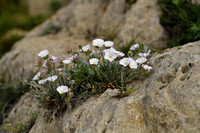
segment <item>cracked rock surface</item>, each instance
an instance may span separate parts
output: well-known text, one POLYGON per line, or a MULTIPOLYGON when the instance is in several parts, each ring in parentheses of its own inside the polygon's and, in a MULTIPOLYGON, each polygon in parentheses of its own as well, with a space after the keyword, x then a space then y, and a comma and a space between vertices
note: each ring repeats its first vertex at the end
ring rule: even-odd
MULTIPOLYGON (((100 96, 90 98, 82 104, 65 112, 62 116, 53 119, 51 123, 46 123, 43 116, 45 115, 44 111, 41 112, 30 132, 31 133, 84 133, 150 133, 154 132, 169 133, 189 133, 187 132, 196 133, 200 133, 200 64, 200 41, 196 42, 190 43, 178 48, 167 49, 163 54, 156 54, 152 57, 151 64, 153 69, 149 76, 142 81, 137 82, 135 81, 129 85, 136 88, 140 85, 140 90, 133 92, 128 96, 123 98, 115 98, 111 97, 118 93, 118 90, 108 90, 100 96)), ((22 107, 19 104, 15 109, 22 107)))

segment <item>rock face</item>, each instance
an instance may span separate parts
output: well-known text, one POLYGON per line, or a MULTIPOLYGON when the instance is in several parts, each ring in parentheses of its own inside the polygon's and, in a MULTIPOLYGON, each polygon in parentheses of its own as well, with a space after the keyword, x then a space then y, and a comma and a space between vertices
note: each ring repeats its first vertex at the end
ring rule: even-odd
POLYGON ((27 6, 28 10, 28 13, 33 16, 36 15, 46 15, 52 13, 52 9, 50 8, 54 8, 52 7, 59 5, 63 5, 67 4, 72 0, 41 0, 43 1, 37 0, 20 0, 20 2, 26 6, 27 6))
POLYGON ((118 90, 107 90, 105 93, 98 97, 93 97, 89 99, 83 104, 65 112, 61 117, 56 118, 50 123, 46 123, 43 117, 44 113, 42 111, 35 124, 29 133, 74 133, 128 133, 155 133, 159 132, 166 133, 199 133, 200 131, 200 66, 200 41, 197 42, 191 43, 179 48, 168 49, 162 54, 156 54, 152 57, 151 64, 153 69, 149 76, 142 81, 134 81, 129 86, 137 88, 140 85, 140 90, 132 93, 127 97, 118 99, 111 97, 118 93, 118 90))
POLYGON ((144 43, 152 47, 166 47, 166 42, 167 36, 159 23, 159 17, 160 11, 159 7, 156 3, 157 0, 140 0, 135 3, 130 4, 130 1, 126 0, 73 0, 65 7, 59 11, 50 19, 36 28, 32 31, 23 39, 15 44, 11 51, 4 56, 0 61, 0 74, 7 82, 11 80, 15 82, 11 82, 16 84, 16 80, 29 78, 32 71, 34 67, 34 61, 37 53, 41 50, 45 49, 49 49, 55 55, 60 55, 64 53, 64 49, 69 45, 78 49, 78 45, 85 45, 89 42, 96 38, 102 38, 108 40, 113 40, 119 43, 116 45, 120 45, 126 42, 130 41, 134 39, 140 43, 144 43))

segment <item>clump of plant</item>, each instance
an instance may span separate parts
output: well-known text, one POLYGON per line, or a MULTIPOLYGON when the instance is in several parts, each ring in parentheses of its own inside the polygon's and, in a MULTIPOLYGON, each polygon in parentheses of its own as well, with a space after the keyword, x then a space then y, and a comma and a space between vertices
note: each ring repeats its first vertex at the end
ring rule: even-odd
POLYGON ((169 47, 173 47, 178 45, 182 45, 189 42, 196 41, 200 39, 200 6, 196 4, 192 4, 190 0, 160 0, 159 2, 161 6, 162 10, 162 14, 160 18, 161 22, 161 23, 164 27, 166 31, 168 31, 170 39, 169 38, 168 45, 169 47))
POLYGON ((93 40, 93 49, 91 44, 84 46, 79 46, 80 50, 78 52, 74 51, 69 47, 65 50, 67 54, 71 55, 71 57, 67 59, 64 55, 61 57, 50 56, 48 50, 44 50, 39 53, 37 59, 38 63, 37 64, 39 68, 45 68, 46 70, 37 73, 29 83, 33 89, 42 106, 56 114, 64 110, 68 106, 70 107, 75 101, 84 94, 90 95, 95 94, 100 94, 104 92, 107 88, 115 89, 119 89, 123 95, 136 90, 131 88, 126 88, 126 84, 131 82, 134 79, 140 77, 141 74, 148 74, 152 68, 147 57, 150 56, 150 50, 144 49, 144 45, 135 44, 131 46, 127 57, 125 57, 125 54, 121 52, 114 49, 114 43, 111 41, 105 41, 101 39, 97 39, 93 40))

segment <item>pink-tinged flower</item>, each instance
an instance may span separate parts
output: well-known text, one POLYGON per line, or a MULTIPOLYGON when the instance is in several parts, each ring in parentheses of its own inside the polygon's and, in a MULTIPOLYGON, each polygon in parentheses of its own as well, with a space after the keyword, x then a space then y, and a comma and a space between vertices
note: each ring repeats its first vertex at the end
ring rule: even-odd
POLYGON ((115 42, 109 41, 105 41, 104 44, 106 47, 113 47, 114 43, 115 42))
POLYGON ((144 57, 146 57, 150 55, 151 50, 149 49, 147 53, 140 53, 139 56, 144 57))
POLYGON ((62 86, 64 85, 60 86, 57 88, 57 91, 61 94, 67 93, 69 90, 67 86, 62 86))
POLYGON ((104 40, 100 39, 97 39, 93 40, 93 46, 100 47, 102 47, 104 43, 104 40))
POLYGON ((127 66, 129 65, 130 68, 134 68, 137 69, 137 63, 131 58, 124 58, 120 60, 119 64, 120 64, 126 67, 127 66))
POLYGON ((90 64, 93 65, 97 65, 99 61, 99 59, 95 58, 93 58, 89 60, 90 64))
POLYGON ((64 60, 60 57, 58 57, 57 60, 58 62, 62 62, 64 60))
POLYGON ((107 49, 103 51, 105 53, 104 58, 110 61, 111 62, 116 58, 117 58, 118 55, 116 54, 115 50, 114 50, 110 48, 111 49, 107 49))
POLYGON ((142 65, 143 68, 149 73, 152 68, 151 66, 146 65, 142 65))
POLYGON ((42 62, 38 56, 36 60, 37 60, 37 65, 40 66, 42 65, 42 62))
POLYGON ((62 74, 63 69, 61 68, 58 69, 58 70, 60 77, 62 74))
POLYGON ((135 44, 131 46, 130 49, 132 51, 133 51, 139 48, 139 44, 135 44))
POLYGON ((135 61, 140 64, 144 63, 148 60, 146 58, 142 57, 139 58, 135 61))
POLYGON ((55 61, 57 60, 57 57, 53 56, 52 57, 51 55, 50 60, 55 61))
POLYGON ((40 57, 44 58, 48 56, 49 52, 48 50, 44 50, 42 51, 37 55, 40 57))
MULTIPOLYGON (((86 52, 90 50, 91 46, 89 43, 88 45, 84 46, 80 49, 80 52, 86 52)), ((80 45, 80 47, 81 47, 81 46, 80 45)))
POLYGON ((41 76, 41 72, 38 72, 33 78, 33 80, 39 80, 39 79, 41 76))
POLYGON ((41 79, 43 80, 39 80, 38 83, 39 84, 44 84, 49 80, 45 79, 41 79))
POLYGON ((71 53, 72 51, 71 47, 69 45, 67 49, 64 50, 68 53, 71 53))

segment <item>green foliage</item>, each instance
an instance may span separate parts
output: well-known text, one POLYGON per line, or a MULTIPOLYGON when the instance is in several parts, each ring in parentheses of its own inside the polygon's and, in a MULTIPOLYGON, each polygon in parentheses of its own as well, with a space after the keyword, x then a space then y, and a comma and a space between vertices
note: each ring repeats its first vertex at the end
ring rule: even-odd
POLYGON ((120 47, 120 51, 122 51, 126 56, 128 53, 129 50, 130 52, 130 47, 136 43, 134 38, 130 41, 125 43, 120 47))
POLYGON ((55 12, 60 8, 62 7, 62 3, 59 1, 55 0, 51 0, 50 5, 52 11, 55 12))
POLYGON ((103 39, 112 41, 117 37, 117 33, 115 29, 116 29, 116 26, 114 26, 108 22, 106 26, 106 29, 98 34, 103 37, 103 39))
POLYGON ((40 112, 33 112, 31 115, 30 119, 27 121, 22 120, 24 119, 18 119, 18 120, 14 126, 8 122, 6 124, 4 128, 6 131, 18 133, 28 133, 32 127, 34 125, 39 113, 40 112))
POLYGON ((19 0, 1 0, 0 3, 0 43, 0 56, 1 56, 11 48, 14 43, 22 37, 23 36, 14 36, 9 39, 11 40, 6 39, 2 39, 2 35, 3 36, 8 32, 13 29, 20 29, 26 31, 28 31, 35 27, 37 25, 43 22, 48 16, 40 16, 42 15, 34 16, 29 16, 29 15, 25 6, 21 4, 19 0))
POLYGON ((199 40, 200 38, 200 6, 196 4, 192 4, 190 0, 160 0, 159 2, 161 6, 162 10, 162 14, 160 18, 161 19, 161 23, 169 34, 170 38, 170 39, 168 42, 169 47, 172 47, 185 44, 186 43, 199 40))
POLYGON ((133 61, 140 58, 139 54, 147 54, 148 49, 145 45, 141 45, 137 44, 139 46, 134 50, 130 51, 127 58, 123 58, 124 54, 119 51, 117 51, 113 48, 109 48, 103 49, 96 46, 93 52, 90 45, 80 46, 80 52, 72 51, 71 48, 66 49, 66 52, 73 56, 65 60, 65 57, 58 57, 55 59, 51 55, 45 54, 48 50, 41 51, 40 55, 42 52, 45 55, 37 58, 39 68, 43 66, 43 67, 47 68, 45 72, 37 73, 34 77, 34 81, 27 82, 35 92, 36 96, 43 108, 48 110, 53 114, 50 116, 58 115, 64 111, 67 107, 71 107, 77 102, 79 103, 80 99, 84 98, 85 99, 93 94, 102 94, 107 88, 114 89, 119 89, 123 96, 127 96, 131 92, 138 90, 139 88, 136 89, 132 88, 127 88, 126 85, 134 80, 140 80, 142 75, 147 75, 149 71, 147 71, 142 65, 148 64, 148 58, 142 63, 137 63, 133 61), (58 87, 67 87, 66 92, 58 92, 58 87), (128 59, 125 65, 119 62, 124 59, 128 59), (91 59, 99 60, 97 62, 91 61, 91 59), (131 67, 131 63, 133 63, 134 67, 131 67), (52 80, 54 75, 55 79, 56 80, 52 80))
POLYGON ((126 0, 126 3, 130 6, 138 1, 136 0, 126 0))

